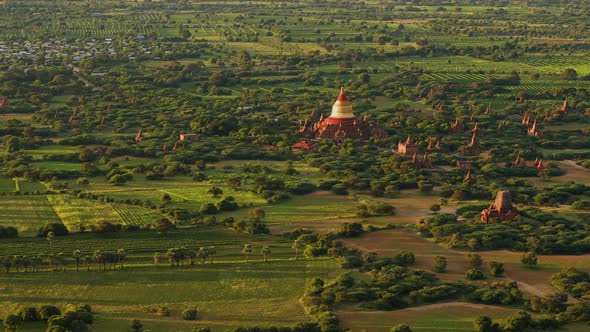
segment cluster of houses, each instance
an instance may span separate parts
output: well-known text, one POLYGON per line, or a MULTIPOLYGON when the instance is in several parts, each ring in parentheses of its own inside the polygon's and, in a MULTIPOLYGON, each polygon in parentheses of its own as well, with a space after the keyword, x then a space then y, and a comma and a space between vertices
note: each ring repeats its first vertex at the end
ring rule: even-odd
MULTIPOLYGON (((71 57, 72 63, 76 63, 84 59, 96 57, 100 54, 113 58, 119 56, 111 38, 101 39, 93 39, 86 41, 78 39, 73 42, 52 38, 50 38, 46 41, 40 41, 32 42, 27 40, 10 42, 0 41, 0 59, 6 59, 11 63, 21 59, 25 59, 38 60, 40 55, 44 56, 45 62, 62 62, 65 57, 71 57)), ((134 61, 138 56, 146 56, 158 60, 161 58, 152 56, 152 49, 146 45, 141 45, 133 50, 122 56, 134 61)), ((122 40, 120 46, 130 46, 129 42, 122 40)), ((163 55, 171 55, 172 51, 165 51, 163 55)), ((145 36, 138 36, 138 41, 142 41, 145 36)))

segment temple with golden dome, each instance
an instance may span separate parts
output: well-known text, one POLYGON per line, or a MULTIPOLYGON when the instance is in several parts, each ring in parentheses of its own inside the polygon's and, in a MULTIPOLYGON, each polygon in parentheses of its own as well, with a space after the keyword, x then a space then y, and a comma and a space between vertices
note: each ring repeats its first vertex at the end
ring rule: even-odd
POLYGON ((339 140, 347 138, 360 139, 367 139, 371 137, 383 137, 387 135, 383 129, 368 122, 366 116, 362 120, 357 118, 353 112, 352 105, 344 92, 342 87, 340 93, 332 107, 331 115, 325 119, 322 114, 318 121, 313 126, 309 127, 306 121, 297 132, 309 138, 322 138, 335 140, 339 140))

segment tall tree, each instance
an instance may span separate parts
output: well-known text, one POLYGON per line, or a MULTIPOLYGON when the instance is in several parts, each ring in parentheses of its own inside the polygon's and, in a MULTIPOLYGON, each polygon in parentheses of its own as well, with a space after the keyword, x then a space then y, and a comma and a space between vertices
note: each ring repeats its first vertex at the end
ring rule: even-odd
POLYGON ((90 272, 90 268, 93 260, 92 256, 88 255, 85 255, 84 258, 84 262, 86 266, 88 272, 89 270, 90 272))
POLYGON ((212 265, 214 257, 216 254, 217 253, 215 247, 213 246, 209 246, 206 250, 207 254, 210 259, 210 262, 212 265))
POLYGON ((244 244, 241 251, 244 256, 245 254, 246 260, 246 262, 248 262, 249 256, 252 251, 252 246, 249 244, 244 244))
POLYGON ((208 256, 207 248, 203 247, 200 247, 197 252, 197 257, 201 258, 202 264, 205 264, 206 260, 208 256))
POLYGON ((271 250, 270 246, 266 245, 264 246, 263 246, 261 250, 261 254, 263 255, 265 262, 268 262, 269 259, 271 254, 271 250))
POLYGON ((126 250, 121 248, 119 249, 118 249, 116 253, 117 259, 118 263, 119 262, 121 270, 123 267, 123 263, 126 257, 126 250))
POLYGON ((49 231, 47 234, 46 238, 49 244, 50 250, 52 249, 52 245, 55 237, 55 233, 53 231, 49 231))
POLYGON ((297 261, 299 251, 303 248, 305 244, 301 241, 299 239, 295 239, 293 242, 292 247, 295 251, 295 258, 297 261))
POLYGON ((79 267, 81 259, 81 251, 77 249, 75 250, 74 250, 72 255, 76 263, 76 271, 79 271, 79 267))

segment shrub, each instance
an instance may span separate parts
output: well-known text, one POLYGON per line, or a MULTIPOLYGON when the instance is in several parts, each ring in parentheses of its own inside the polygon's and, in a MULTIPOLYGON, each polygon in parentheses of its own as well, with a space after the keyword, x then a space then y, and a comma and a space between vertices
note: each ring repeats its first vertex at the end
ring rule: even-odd
POLYGON ((55 306, 51 305, 44 305, 40 308, 39 312, 39 316, 41 320, 47 321, 50 317, 58 315, 62 315, 60 309, 55 306))
POLYGON ((17 238, 18 236, 18 232, 17 228, 9 226, 0 226, 0 239, 3 238, 17 238))
POLYGON ((483 262, 483 260, 480 255, 476 254, 468 254, 468 261, 469 265, 473 268, 479 268, 482 266, 483 262))
POLYGON ((24 321, 37 321, 40 319, 39 314, 36 307, 24 307, 19 311, 19 315, 22 319, 24 321))
POLYGON ((39 230, 38 235, 40 237, 46 237, 49 232, 53 232, 55 236, 67 235, 69 232, 67 228, 64 224, 60 223, 47 223, 44 227, 39 230))
POLYGON ((504 273, 504 264, 499 262, 491 261, 488 263, 488 267, 490 274, 497 277, 502 276, 504 273))
POLYGON ((412 332, 412 330, 409 325, 405 324, 398 324, 390 329, 390 332, 412 332))
POLYGON ((472 268, 467 271, 466 274, 467 279, 472 280, 481 280, 485 278, 484 274, 482 270, 478 268, 472 268))
POLYGON ((530 252, 525 254, 524 254, 521 260, 522 264, 526 265, 530 267, 537 265, 537 257, 535 253, 530 252))
POLYGON ((411 252, 403 250, 395 257, 396 262, 400 265, 405 266, 413 265, 415 262, 415 255, 411 252))
POLYGON ((197 320, 197 309, 195 308, 188 308, 182 311, 182 319, 185 320, 197 320))
POLYGON ((590 200, 578 200, 572 204, 572 208, 578 210, 590 210, 590 200))
POLYGON ((341 236, 350 237, 354 237, 359 235, 363 233, 363 225, 359 223, 343 223, 340 227, 338 234, 341 236))
POLYGON ((214 214, 218 212, 218 210, 214 203, 205 203, 203 204, 202 204, 199 210, 200 213, 207 214, 214 214))
POLYGON ((169 316, 170 314, 170 312, 168 308, 164 306, 160 306, 162 307, 159 307, 156 313, 161 316, 169 316))
POLYGON ((348 190, 346 186, 346 185, 339 183, 340 184, 336 184, 331 188, 332 192, 338 195, 346 195, 348 194, 348 190))
POLYGON ((434 268, 435 272, 442 273, 446 272, 447 270, 447 261, 445 257, 443 256, 435 256, 434 258, 435 264, 434 268))

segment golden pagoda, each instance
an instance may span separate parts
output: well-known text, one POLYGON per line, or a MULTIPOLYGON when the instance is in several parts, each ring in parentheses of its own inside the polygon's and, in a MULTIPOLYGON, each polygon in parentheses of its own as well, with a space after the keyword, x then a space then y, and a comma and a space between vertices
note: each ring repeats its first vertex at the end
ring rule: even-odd
POLYGON ((340 93, 332 106, 330 117, 325 118, 321 114, 317 123, 312 126, 307 126, 307 121, 297 132, 310 138, 324 138, 337 140, 341 140, 346 138, 367 139, 370 137, 382 137, 387 135, 384 130, 368 122, 366 116, 362 119, 359 119, 354 115, 352 105, 345 93, 342 87, 340 93))

